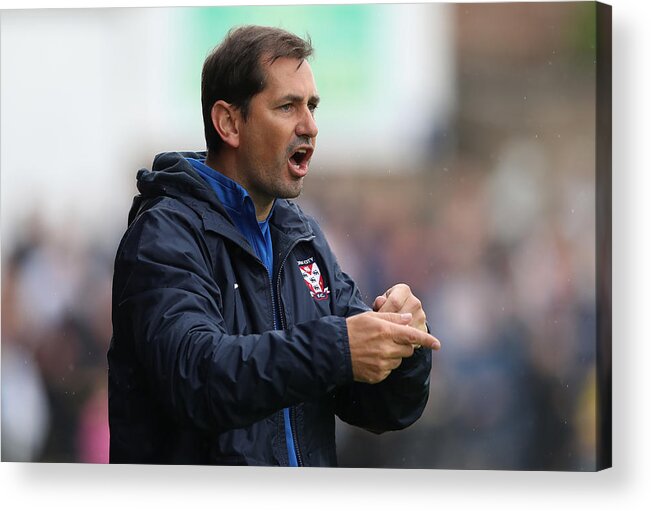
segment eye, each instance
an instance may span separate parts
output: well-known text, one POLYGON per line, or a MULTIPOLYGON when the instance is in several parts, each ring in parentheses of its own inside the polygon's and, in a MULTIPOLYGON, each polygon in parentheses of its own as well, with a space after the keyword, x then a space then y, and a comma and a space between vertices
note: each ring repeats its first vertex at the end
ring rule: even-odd
POLYGON ((278 108, 283 112, 285 112, 287 113, 291 111, 293 107, 293 105, 292 103, 289 103, 282 105, 278 108))
POLYGON ((318 105, 315 103, 311 103, 307 105, 311 113, 314 115, 318 105))

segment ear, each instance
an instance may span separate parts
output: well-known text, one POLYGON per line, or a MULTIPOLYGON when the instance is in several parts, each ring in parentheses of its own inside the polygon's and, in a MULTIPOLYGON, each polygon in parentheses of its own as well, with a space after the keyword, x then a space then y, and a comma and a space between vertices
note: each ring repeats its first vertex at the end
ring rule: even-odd
POLYGON ((239 119, 240 121, 239 111, 232 105, 222 100, 215 102, 211 110, 211 119, 215 129, 225 143, 233 148, 239 147, 239 119))

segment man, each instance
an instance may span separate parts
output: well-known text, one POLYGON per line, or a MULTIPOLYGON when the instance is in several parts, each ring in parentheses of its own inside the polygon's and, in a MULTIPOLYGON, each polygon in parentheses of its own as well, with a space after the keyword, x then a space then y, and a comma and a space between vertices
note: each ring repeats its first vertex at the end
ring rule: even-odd
POLYGON ((129 216, 129 225, 117 252, 113 290, 113 337, 109 351, 110 462, 319 466, 336 466, 335 417, 375 432, 405 428, 420 416, 427 401, 432 349, 439 349, 439 342, 427 332, 423 308, 405 284, 395 286, 376 299, 373 312, 364 304, 354 283, 340 268, 317 223, 287 199, 299 196, 315 146, 317 128, 313 114, 320 100, 307 58, 313 53, 309 43, 285 31, 263 27, 243 27, 231 32, 206 60, 202 75, 202 104, 208 153, 169 153, 156 156, 153 172, 138 172, 139 191, 129 216))

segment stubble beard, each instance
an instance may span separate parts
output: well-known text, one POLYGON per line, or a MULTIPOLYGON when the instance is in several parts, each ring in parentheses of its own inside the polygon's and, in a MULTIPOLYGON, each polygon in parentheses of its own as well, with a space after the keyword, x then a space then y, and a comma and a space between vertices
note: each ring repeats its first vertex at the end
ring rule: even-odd
POLYGON ((300 196, 303 188, 303 184, 304 178, 300 178, 284 186, 278 187, 277 192, 277 198, 290 199, 294 199, 300 196))
POLYGON ((300 196, 303 186, 303 177, 298 180, 291 183, 283 183, 278 181, 269 183, 269 185, 263 191, 267 196, 276 199, 295 199, 300 196))
POLYGON ((258 176, 257 182, 255 188, 257 193, 262 194, 272 199, 280 198, 281 199, 294 199, 300 196, 303 186, 304 177, 296 179, 289 175, 286 168, 287 160, 277 165, 273 168, 267 168, 252 174, 258 176))

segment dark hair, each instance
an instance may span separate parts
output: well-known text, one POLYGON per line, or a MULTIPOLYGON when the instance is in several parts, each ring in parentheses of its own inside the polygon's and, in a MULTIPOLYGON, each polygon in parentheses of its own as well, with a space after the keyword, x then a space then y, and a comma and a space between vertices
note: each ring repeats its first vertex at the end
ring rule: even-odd
POLYGON ((272 64, 277 58, 286 57, 304 60, 314 52, 308 35, 306 40, 284 30, 277 28, 250 25, 231 29, 220 45, 213 49, 204 62, 201 83, 201 95, 204 130, 208 151, 214 154, 218 154, 223 142, 212 123, 211 111, 215 102, 223 100, 237 107, 246 121, 251 98, 265 88, 266 80, 263 64, 272 64))

